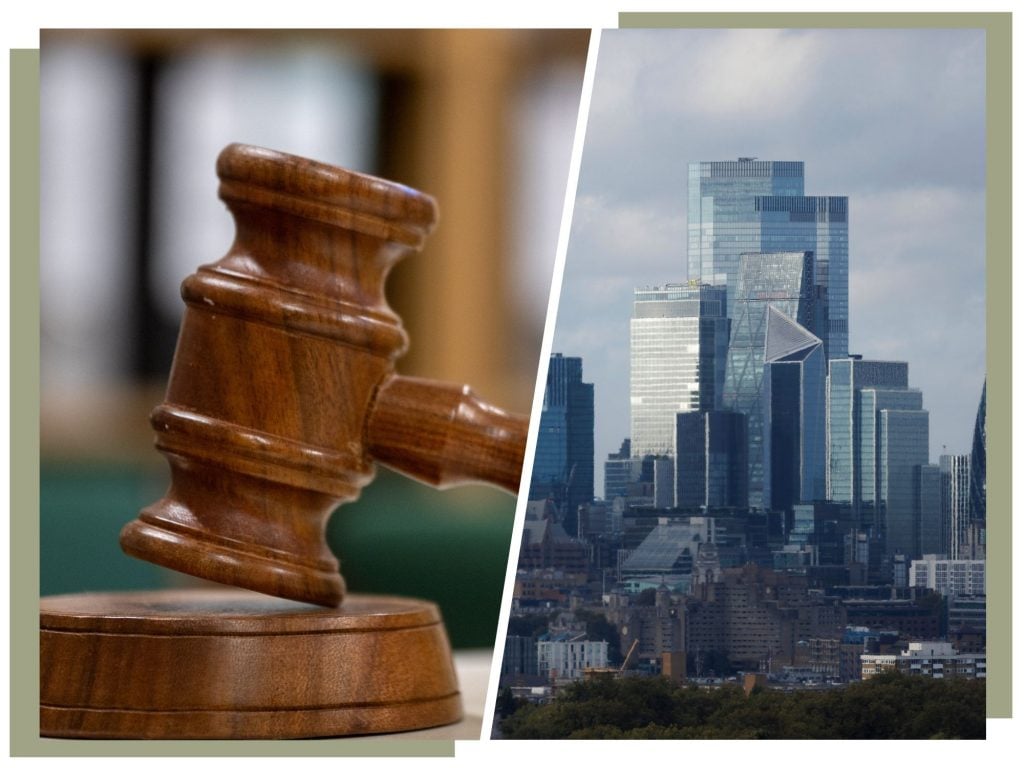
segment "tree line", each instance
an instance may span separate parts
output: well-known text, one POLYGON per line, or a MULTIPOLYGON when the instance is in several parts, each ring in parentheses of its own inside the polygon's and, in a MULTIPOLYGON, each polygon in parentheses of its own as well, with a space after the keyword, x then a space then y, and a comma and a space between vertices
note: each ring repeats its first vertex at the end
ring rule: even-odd
POLYGON ((502 736, 511 739, 985 739, 985 680, 939 679, 890 673, 840 688, 818 691, 786 691, 756 686, 748 696, 738 684, 710 690, 676 684, 662 677, 599 678, 575 683, 563 689, 552 703, 538 705, 515 699, 507 688, 500 692, 497 709, 502 736))

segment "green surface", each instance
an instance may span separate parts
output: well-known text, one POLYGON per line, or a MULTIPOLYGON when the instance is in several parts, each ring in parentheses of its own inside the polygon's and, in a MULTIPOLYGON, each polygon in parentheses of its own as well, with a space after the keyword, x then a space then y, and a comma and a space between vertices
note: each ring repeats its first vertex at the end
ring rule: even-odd
MULTIPOLYGON (((382 470, 356 503, 342 506, 330 519, 327 538, 340 563, 350 591, 401 595, 429 599, 439 604, 454 648, 493 646, 513 522, 514 498, 494 490, 473 489, 439 492, 382 470)), ((139 510, 162 496, 168 484, 166 471, 119 464, 42 464, 40 478, 40 591, 43 595, 85 591, 152 589, 174 585, 179 576, 169 570, 123 555, 118 544, 119 529, 137 516, 139 510)))
POLYGON ((118 542, 120 529, 135 517, 140 509, 161 496, 167 485, 165 476, 153 471, 118 465, 43 465, 40 470, 40 594, 45 595, 71 592, 147 589, 169 586, 170 576, 164 569, 122 554, 118 542))
POLYGON ((351 592, 387 593, 426 598, 438 603, 444 616, 453 647, 490 647, 494 644, 516 505, 513 497, 497 491, 477 488, 438 492, 391 473, 380 472, 377 480, 365 489, 357 503, 342 507, 329 519, 328 541, 341 563, 341 570, 351 592))

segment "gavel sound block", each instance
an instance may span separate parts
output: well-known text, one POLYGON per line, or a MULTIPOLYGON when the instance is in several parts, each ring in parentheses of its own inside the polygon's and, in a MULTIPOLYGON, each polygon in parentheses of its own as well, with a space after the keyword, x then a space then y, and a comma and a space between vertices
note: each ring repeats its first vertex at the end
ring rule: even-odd
POLYGON ((43 735, 106 738, 271 738, 336 735, 413 729, 453 722, 461 717, 461 704, 446 637, 436 605, 410 599, 349 596, 324 536, 327 518, 336 505, 354 499, 380 463, 440 488, 468 481, 491 483, 514 493, 519 483, 527 422, 478 400, 468 388, 395 375, 394 362, 407 349, 407 335, 384 299, 385 276, 396 261, 420 247, 438 217, 433 199, 403 186, 250 145, 230 145, 218 157, 219 193, 236 221, 236 240, 221 261, 202 267, 181 286, 186 306, 165 400, 151 415, 157 446, 171 465, 171 486, 163 499, 148 507, 120 534, 124 552, 173 569, 261 594, 235 590, 46 597, 41 604, 41 731, 43 735))

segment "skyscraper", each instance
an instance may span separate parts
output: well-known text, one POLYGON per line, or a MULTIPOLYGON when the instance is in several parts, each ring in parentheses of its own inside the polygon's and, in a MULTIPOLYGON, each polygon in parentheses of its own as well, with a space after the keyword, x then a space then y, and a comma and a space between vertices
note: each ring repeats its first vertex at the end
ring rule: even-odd
POLYGON ((972 496, 971 479, 972 454, 939 456, 939 465, 942 475, 942 503, 944 522, 948 537, 946 552, 952 560, 969 559, 970 551, 971 500, 972 496))
POLYGON ((712 410, 720 405, 725 371, 725 358, 729 334, 729 321, 725 318, 726 288, 694 284, 669 284, 662 287, 636 289, 633 315, 630 325, 631 362, 630 375, 631 419, 631 449, 633 456, 672 455, 674 446, 675 414, 680 412, 712 410))
POLYGON ((971 518, 974 525, 980 528, 985 528, 987 500, 986 498, 987 486, 986 417, 986 401, 987 379, 984 384, 978 408, 974 430, 971 454, 970 485, 971 491, 971 518))
POLYGON ((578 505, 592 501, 594 494, 594 384, 582 382, 582 359, 577 357, 564 357, 556 352, 550 359, 530 490, 530 499, 552 497, 568 526, 574 529, 578 505))
POLYGON ((814 260, 811 252, 780 252, 759 254, 744 254, 741 262, 731 339, 729 343, 723 392, 723 408, 738 411, 747 416, 749 475, 749 499, 752 506, 761 507, 763 503, 763 400, 762 387, 765 359, 765 344, 769 307, 773 307, 782 314, 807 329, 813 329, 815 314, 814 260))
POLYGON ((676 427, 675 506, 688 508, 703 507, 731 507, 746 508, 748 504, 748 446, 745 414, 731 411, 684 412, 676 415, 676 427))
POLYGON ((945 526, 942 514, 942 490, 941 471, 938 465, 929 464, 918 467, 915 471, 915 485, 916 493, 915 502, 918 521, 918 549, 921 555, 941 555, 947 552, 947 546, 945 534, 945 526))
POLYGON ((737 161, 691 162, 688 168, 688 277, 709 283, 724 284, 728 286, 727 315, 735 319, 743 252, 812 251, 815 257, 814 281, 827 295, 827 326, 813 329, 824 342, 826 358, 844 358, 848 349, 848 198, 834 196, 804 197, 804 163, 789 161, 759 161, 755 158, 741 158, 737 161))
POLYGON ((826 392, 827 436, 827 472, 826 495, 829 501, 852 504, 856 526, 884 544, 884 551, 891 559, 897 554, 912 558, 938 546, 942 539, 941 509, 938 505, 938 470, 928 459, 929 413, 923 409, 922 392, 908 387, 908 364, 904 362, 864 360, 855 355, 844 359, 830 361, 826 392))
POLYGON ((825 362, 822 340, 772 306, 768 306, 763 387, 764 471, 763 505, 768 509, 790 509, 796 504, 825 500, 825 362))
MULTIPOLYGON (((853 504, 855 512, 864 527, 870 526, 880 535, 888 536, 888 501, 891 494, 896 496, 897 514, 912 519, 912 480, 908 479, 914 466, 928 464, 928 414, 923 409, 923 394, 917 389, 885 389, 878 387, 861 389, 856 392, 858 419, 858 438, 854 449, 860 471, 860 480, 853 504), (893 421, 883 436, 883 414, 890 413, 914 413, 922 415, 893 421), (891 477, 887 473, 891 461, 894 473, 891 477), (883 448, 883 440, 888 440, 889 444, 883 448)), ((910 522, 897 538, 904 548, 915 539, 910 522)), ((911 554, 912 550, 903 548, 903 554, 911 554)))
MULTIPOLYGON (((867 436, 861 437, 861 391, 865 389, 880 389, 888 391, 906 391, 908 386, 908 363, 902 362, 863 360, 859 355, 829 361, 826 396, 826 498, 833 501, 853 503, 856 510, 860 508, 863 471, 869 472, 870 477, 866 482, 872 501, 875 495, 874 474, 875 456, 874 411, 870 409, 866 416, 872 420, 867 436), (862 466, 865 455, 867 459, 866 469, 862 466)), ((915 408, 921 408, 919 393, 914 396, 915 408)))
POLYGON ((878 413, 878 502, 881 508, 887 555, 901 553, 911 558, 920 557, 920 521, 915 476, 920 466, 928 464, 928 412, 923 410, 880 409, 878 413))
POLYGON ((604 492, 603 497, 605 501, 610 501, 616 498, 624 498, 630 495, 629 491, 630 485, 636 482, 640 473, 640 460, 632 458, 629 438, 625 438, 618 452, 609 454, 604 466, 604 492))

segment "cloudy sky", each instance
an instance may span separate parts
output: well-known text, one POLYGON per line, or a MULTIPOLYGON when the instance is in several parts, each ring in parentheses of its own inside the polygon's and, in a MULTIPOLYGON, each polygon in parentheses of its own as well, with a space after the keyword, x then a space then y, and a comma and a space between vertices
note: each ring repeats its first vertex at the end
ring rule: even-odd
POLYGON ((603 495, 603 459, 629 435, 629 326, 633 287, 686 280, 686 165, 693 160, 733 160, 740 156, 805 161, 805 194, 849 196, 850 350, 867 358, 909 361, 911 386, 921 389, 930 414, 931 454, 968 452, 985 369, 985 250, 984 235, 985 37, 980 30, 605 30, 602 38, 552 351, 584 358, 584 380, 595 383, 597 495, 603 495))

